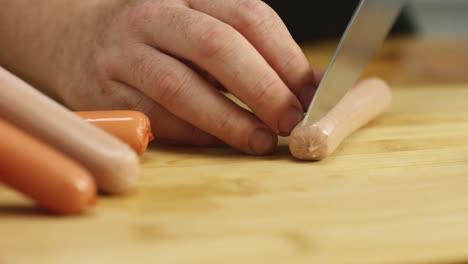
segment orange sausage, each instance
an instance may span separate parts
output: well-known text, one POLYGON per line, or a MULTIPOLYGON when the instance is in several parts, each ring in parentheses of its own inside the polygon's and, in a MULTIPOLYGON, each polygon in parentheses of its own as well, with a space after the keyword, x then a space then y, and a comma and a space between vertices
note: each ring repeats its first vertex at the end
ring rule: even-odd
POLYGON ((140 156, 146 151, 148 145, 154 138, 153 134, 152 134, 150 121, 146 115, 137 111, 77 111, 76 114, 87 121, 106 131, 130 145, 140 156))
POLYGON ((0 119, 0 182, 15 189, 34 200, 39 205, 53 212, 61 214, 70 214, 79 213, 91 205, 96 204, 96 186, 90 173, 80 165, 49 146, 3 120, 0 119))
POLYGON ((81 164, 92 174, 100 191, 112 194, 122 194, 128 192, 134 188, 140 175, 140 163, 136 152, 119 139, 88 123, 72 112, 43 94, 33 87, 7 71, 0 66, 0 117, 12 123, 16 126, 55 148, 81 164))

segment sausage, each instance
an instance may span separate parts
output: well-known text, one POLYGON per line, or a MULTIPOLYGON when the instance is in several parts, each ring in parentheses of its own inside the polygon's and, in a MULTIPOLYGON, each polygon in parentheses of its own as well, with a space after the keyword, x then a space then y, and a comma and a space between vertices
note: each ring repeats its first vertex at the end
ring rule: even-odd
POLYGON ((291 154, 298 159, 305 160, 321 160, 332 154, 345 138, 378 116, 392 104, 392 95, 390 87, 382 80, 375 78, 370 78, 359 83, 349 91, 339 103, 325 116, 315 124, 308 126, 300 124, 294 129, 289 140, 289 146, 291 154))
POLYGON ((151 129, 150 121, 146 115, 137 111, 80 111, 75 113, 85 120, 115 136, 125 142, 135 150, 139 155, 143 155, 146 150, 148 145, 154 138, 151 129))
POLYGON ((5 121, 0 119, 0 169, 0 182, 17 190, 37 202, 37 204, 53 212, 61 214, 73 214, 81 212, 85 209, 94 204, 96 200, 96 185, 90 173, 84 167, 67 157, 50 146, 40 141, 5 121))
POLYGON ((98 128, 86 122, 64 107, 41 93, 26 83, 0 67, 0 116, 9 121, 13 124, 54 147, 80 163, 90 171, 95 178, 100 191, 112 194, 118 194, 126 192, 133 188, 139 175, 139 160, 137 154, 126 144, 98 128))

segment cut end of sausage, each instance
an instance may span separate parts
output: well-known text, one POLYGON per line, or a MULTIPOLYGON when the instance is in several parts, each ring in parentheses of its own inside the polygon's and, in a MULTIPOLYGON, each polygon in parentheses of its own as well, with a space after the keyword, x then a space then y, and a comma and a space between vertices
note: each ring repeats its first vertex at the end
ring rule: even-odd
POLYGON ((339 101, 337 105, 333 108, 315 124, 311 126, 300 125, 294 130, 290 140, 290 149, 293 156, 302 160, 321 160, 331 155, 342 142, 346 138, 357 130, 362 127, 382 113, 391 105, 392 99, 392 95, 390 87, 383 80, 376 78, 371 78, 360 82, 350 89, 344 97, 339 101))
POLYGON ((296 158, 301 160, 318 161, 323 159, 327 157, 329 153, 329 149, 328 142, 329 135, 320 127, 316 125, 308 126, 304 126, 301 124, 293 130, 290 139, 289 146, 291 154, 296 158))
POLYGON ((139 136, 139 146, 135 146, 135 150, 139 156, 143 155, 146 151, 150 142, 152 142, 155 138, 152 132, 151 123, 148 117, 142 113, 141 112, 140 123, 141 121, 140 129, 141 129, 138 134, 139 136))

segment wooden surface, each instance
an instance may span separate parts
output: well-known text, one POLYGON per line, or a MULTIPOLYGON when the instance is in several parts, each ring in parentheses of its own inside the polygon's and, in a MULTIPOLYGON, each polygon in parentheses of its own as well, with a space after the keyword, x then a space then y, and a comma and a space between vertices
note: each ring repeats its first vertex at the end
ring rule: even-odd
MULTIPOLYGON (((380 76, 387 80, 391 85, 416 85, 420 87, 424 87, 424 85, 463 83, 468 83, 468 39, 429 39, 407 38, 397 38, 386 43, 384 47, 375 58, 372 64, 367 70, 365 76, 380 76)), ((336 47, 337 42, 330 42, 313 45, 306 45, 305 49, 312 65, 317 68, 325 70, 336 47)))
MULTIPOLYGON (((249 157, 227 149, 198 149, 155 145, 142 159, 143 172, 138 191, 126 197, 101 199, 97 209, 81 217, 57 218, 43 214, 19 196, 4 189, 0 189, 0 263, 375 263, 457 263, 468 259, 468 69, 468 46, 445 53, 433 52, 440 49, 462 45, 455 42, 441 43, 416 40, 399 40, 389 44, 386 50, 391 56, 382 55, 369 71, 385 77, 395 85, 395 103, 389 112, 345 141, 333 157, 319 163, 294 162, 285 147, 281 147, 276 155, 268 157, 249 157)), ((329 45, 306 47, 312 63, 325 63, 329 45)))

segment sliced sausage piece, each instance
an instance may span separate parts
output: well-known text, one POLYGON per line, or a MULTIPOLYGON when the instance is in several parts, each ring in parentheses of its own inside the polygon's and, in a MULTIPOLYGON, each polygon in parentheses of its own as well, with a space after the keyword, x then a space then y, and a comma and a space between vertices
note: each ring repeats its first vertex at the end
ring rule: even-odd
POLYGON ((359 83, 348 92, 344 97, 328 114, 315 124, 308 126, 299 124, 292 133, 289 144, 290 151, 294 157, 303 160, 321 160, 332 154, 345 138, 378 116, 391 105, 392 99, 392 95, 390 87, 383 81, 372 77, 359 83))

